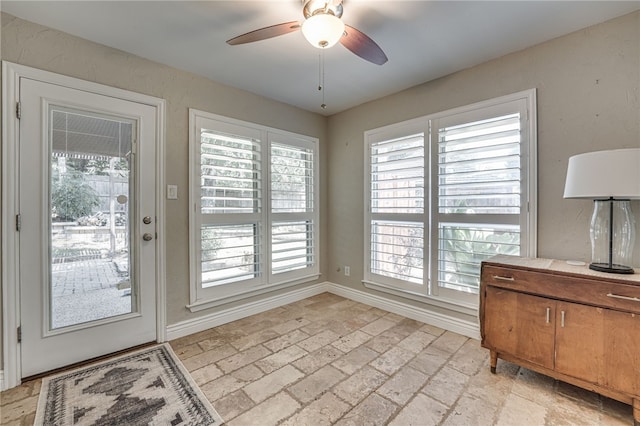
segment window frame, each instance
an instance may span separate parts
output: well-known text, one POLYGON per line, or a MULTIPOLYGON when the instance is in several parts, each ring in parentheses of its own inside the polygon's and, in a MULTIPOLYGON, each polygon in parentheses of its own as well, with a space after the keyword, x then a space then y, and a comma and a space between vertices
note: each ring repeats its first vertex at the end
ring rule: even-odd
POLYGON ((290 286, 315 280, 319 277, 320 252, 319 243, 319 154, 318 139, 311 137, 222 116, 194 109, 189 109, 189 242, 190 298, 187 307, 190 311, 195 312, 290 286), (313 205, 310 212, 297 214, 283 213, 289 217, 302 217, 313 222, 312 242, 314 261, 309 267, 277 274, 271 274, 272 256, 271 247, 272 225, 281 216, 271 212, 271 145, 275 139, 278 144, 309 149, 313 152, 313 176, 312 189, 313 205), (200 160, 201 140, 201 132, 203 128, 251 137, 258 141, 260 148, 260 210, 252 213, 219 213, 203 214, 201 210, 201 164, 200 160), (234 225, 242 225, 251 223, 259 227, 259 270, 257 275, 250 279, 215 285, 205 288, 202 285, 201 229, 203 224, 234 225))
MULTIPOLYGON (((393 124, 365 132, 365 168, 364 261, 364 283, 365 287, 424 302, 455 311, 475 316, 478 308, 478 295, 439 287, 438 282, 438 268, 439 220, 447 215, 438 213, 438 133, 442 123, 448 124, 470 122, 475 118, 480 119, 498 116, 503 113, 520 112, 520 144, 521 166, 520 184, 521 192, 521 210, 517 219, 520 229, 520 256, 536 257, 537 253, 537 140, 536 89, 531 89, 519 92, 393 124), (412 285, 375 274, 371 272, 371 222, 377 216, 371 212, 371 145, 382 140, 407 136, 420 130, 424 131, 425 163, 425 211, 422 217, 425 232, 424 239, 424 279, 422 285, 412 285)), ((477 218, 467 219, 463 223, 471 224, 477 218)))

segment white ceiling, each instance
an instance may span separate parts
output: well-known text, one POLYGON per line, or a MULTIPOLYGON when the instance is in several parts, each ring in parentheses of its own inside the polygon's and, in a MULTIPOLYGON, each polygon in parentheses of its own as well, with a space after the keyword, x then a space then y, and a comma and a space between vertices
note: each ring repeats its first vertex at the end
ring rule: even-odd
POLYGON ((368 63, 339 44, 325 51, 325 110, 321 109, 322 95, 318 90, 319 74, 319 50, 311 46, 299 32, 245 45, 229 46, 224 42, 235 36, 263 27, 302 19, 302 0, 210 1, 3 1, 0 6, 3 12, 162 63, 205 76, 213 80, 325 115, 333 114, 366 102, 568 33, 640 9, 640 1, 444 1, 344 0, 343 21, 372 37, 387 55, 390 61, 381 66, 368 63))

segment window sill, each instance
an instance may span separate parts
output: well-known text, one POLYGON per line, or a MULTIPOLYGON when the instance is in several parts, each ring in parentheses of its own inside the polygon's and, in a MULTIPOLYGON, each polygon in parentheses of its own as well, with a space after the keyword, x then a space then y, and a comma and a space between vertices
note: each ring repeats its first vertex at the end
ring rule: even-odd
POLYGON ((477 317, 478 313, 478 306, 471 304, 446 298, 420 294, 406 290, 402 290, 378 283, 363 280, 362 283, 367 288, 404 298, 439 307, 471 316, 477 317))
POLYGON ((185 306, 192 312, 197 312, 234 302, 255 296, 275 291, 300 284, 314 281, 320 277, 320 274, 313 274, 285 281, 266 285, 260 287, 238 292, 236 293, 219 298, 202 300, 197 301, 185 306))

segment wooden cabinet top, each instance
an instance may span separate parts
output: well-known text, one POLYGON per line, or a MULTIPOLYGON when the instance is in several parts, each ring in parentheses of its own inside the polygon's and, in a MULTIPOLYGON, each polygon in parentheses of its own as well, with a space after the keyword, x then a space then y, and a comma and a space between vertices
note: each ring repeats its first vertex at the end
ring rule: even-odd
POLYGON ((495 266, 528 271, 536 271, 556 275, 581 278, 630 285, 640 286, 640 272, 637 268, 635 274, 617 274, 594 271, 588 268, 588 265, 572 265, 563 260, 559 260, 540 258, 529 258, 513 256, 499 255, 495 255, 481 263, 495 266))

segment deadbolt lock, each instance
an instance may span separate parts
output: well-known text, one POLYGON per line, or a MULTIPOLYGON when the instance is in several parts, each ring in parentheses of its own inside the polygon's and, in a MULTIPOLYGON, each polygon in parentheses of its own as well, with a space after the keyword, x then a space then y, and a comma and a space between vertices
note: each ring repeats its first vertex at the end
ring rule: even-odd
POLYGON ((149 224, 153 221, 152 220, 150 216, 145 216, 143 219, 143 223, 145 224, 149 224))

